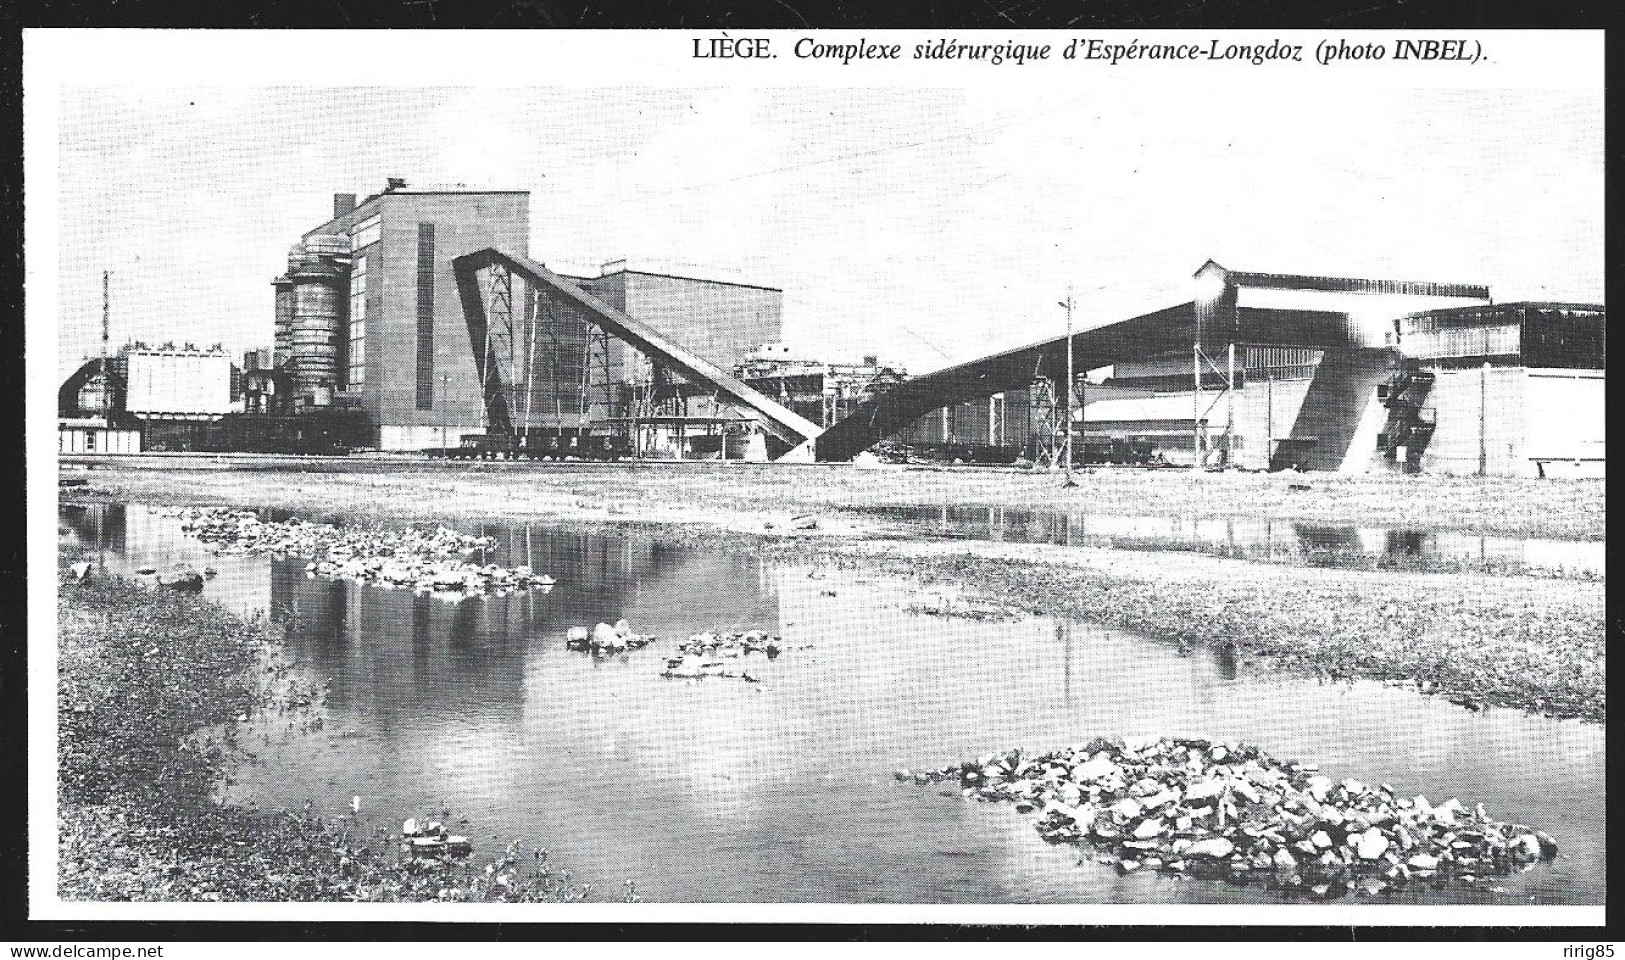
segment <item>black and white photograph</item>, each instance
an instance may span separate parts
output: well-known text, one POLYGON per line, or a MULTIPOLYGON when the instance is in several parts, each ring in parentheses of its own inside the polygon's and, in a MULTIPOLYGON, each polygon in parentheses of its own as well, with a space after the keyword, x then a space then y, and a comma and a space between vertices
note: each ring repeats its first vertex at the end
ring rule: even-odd
POLYGON ((1601 31, 807 31, 26 31, 29 916, 49 920, 238 920, 1572 926, 1602 925, 1606 903, 1604 39, 1601 31))

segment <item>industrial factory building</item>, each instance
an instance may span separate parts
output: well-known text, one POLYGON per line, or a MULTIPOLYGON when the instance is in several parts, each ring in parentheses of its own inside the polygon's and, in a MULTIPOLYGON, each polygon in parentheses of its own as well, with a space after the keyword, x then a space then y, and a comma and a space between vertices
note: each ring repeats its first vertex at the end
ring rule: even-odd
MULTIPOLYGON (((1082 331, 1071 341, 1076 371, 1091 370, 1093 383, 1079 377, 1073 394, 1071 434, 1075 459, 1254 469, 1302 469, 1360 473, 1377 470, 1501 476, 1602 475, 1604 471, 1605 310, 1599 305, 1527 302, 1495 304, 1485 286, 1238 272, 1210 261, 1195 273, 1196 300, 1160 311, 1082 331)), ((1065 339, 1049 341, 937 372, 881 399, 820 439, 830 457, 885 434, 886 423, 907 422, 892 439, 950 455, 993 461, 1056 458, 1068 433, 1055 384, 1064 383, 1065 339)))
POLYGON ((205 438, 221 420, 241 411, 241 371, 219 344, 202 350, 190 344, 150 346, 139 342, 123 346, 114 354, 86 361, 63 382, 58 393, 59 451, 119 453, 150 451, 211 449, 205 438))
MULTIPOLYGON (((507 340, 474 342, 452 261, 475 251, 496 250, 523 258, 529 254, 529 195, 526 191, 414 190, 393 182, 390 188, 357 204, 353 195, 336 195, 333 219, 306 233, 290 252, 286 274, 276 278, 274 370, 281 372, 279 411, 293 413, 332 407, 362 412, 365 426, 355 445, 405 451, 455 446, 460 436, 490 427, 486 388, 501 375, 508 414, 518 430, 612 430, 641 418, 653 449, 696 423, 709 427, 742 420, 680 386, 678 378, 532 283, 504 275, 500 284, 479 293, 489 311, 509 312, 523 333, 507 340), (655 431, 658 422, 679 428, 655 431)), ((608 305, 649 325, 700 356, 730 368, 755 344, 780 338, 782 292, 769 287, 641 268, 619 260, 605 265, 597 276, 567 278, 608 305)))
POLYGON ((1605 309, 1600 305, 1493 301, 1485 285, 1243 272, 1209 261, 1194 273, 1192 300, 1114 323, 1087 318, 1079 331, 913 378, 868 356, 858 365, 796 356, 782 346, 782 291, 696 269, 613 261, 590 276, 556 272, 529 258, 530 196, 525 190, 411 189, 394 180, 374 196, 335 195, 332 217, 295 242, 265 310, 271 349, 250 351, 238 366, 220 349, 130 347, 87 363, 63 384, 59 399, 61 450, 437 451, 509 456, 848 460, 885 439, 969 461, 1054 463, 1070 446, 1074 460, 1264 470, 1388 471, 1521 476, 1600 475, 1604 472, 1605 309))

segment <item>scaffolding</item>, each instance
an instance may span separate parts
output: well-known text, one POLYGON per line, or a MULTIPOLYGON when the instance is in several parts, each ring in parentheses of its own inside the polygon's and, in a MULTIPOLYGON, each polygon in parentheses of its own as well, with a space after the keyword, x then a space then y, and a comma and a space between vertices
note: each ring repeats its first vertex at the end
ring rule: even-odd
POLYGON ((1029 387, 1030 407, 1035 464, 1040 467, 1049 468, 1059 466, 1064 456, 1064 426, 1060 408, 1057 404, 1053 378, 1036 376, 1029 387))

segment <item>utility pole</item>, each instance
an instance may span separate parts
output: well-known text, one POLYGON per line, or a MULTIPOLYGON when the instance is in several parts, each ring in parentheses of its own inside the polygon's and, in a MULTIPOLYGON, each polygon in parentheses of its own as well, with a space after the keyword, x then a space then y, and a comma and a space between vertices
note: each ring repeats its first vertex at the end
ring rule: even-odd
POLYGON ((441 376, 442 383, 441 398, 441 448, 449 448, 448 437, 448 422, 449 398, 448 394, 450 374, 443 372, 441 376))
POLYGON ((1233 334, 1228 347, 1226 391, 1226 434, 1223 464, 1226 470, 1233 468, 1233 452, 1235 417, 1235 377, 1236 347, 1233 334))
POLYGON ((103 270, 103 302, 101 336, 101 371, 105 380, 107 368, 110 334, 110 304, 109 285, 110 271, 103 270))
POLYGON ((1193 460, 1192 467, 1194 471, 1199 472, 1203 469, 1203 458, 1200 402, 1201 404, 1201 383, 1202 377, 1201 364, 1202 354, 1199 341, 1193 343, 1193 460))
POLYGON ((1059 304, 1066 310, 1066 349, 1067 367, 1064 410, 1064 474, 1063 487, 1077 487, 1072 471, 1072 395, 1074 387, 1073 315, 1074 301, 1071 285, 1069 285, 1066 300, 1059 304))

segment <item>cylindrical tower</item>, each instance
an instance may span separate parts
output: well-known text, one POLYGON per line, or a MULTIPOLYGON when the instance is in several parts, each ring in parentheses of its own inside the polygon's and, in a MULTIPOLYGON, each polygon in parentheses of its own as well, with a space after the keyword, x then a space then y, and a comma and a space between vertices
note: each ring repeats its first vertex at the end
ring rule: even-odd
POLYGON ((291 358, 294 320, 294 283, 286 276, 281 276, 272 281, 275 292, 275 316, 273 362, 273 368, 282 369, 291 358))
POLYGON ((295 394, 318 406, 330 405, 337 378, 337 355, 341 334, 341 319, 350 266, 349 240, 342 236, 312 236, 290 250, 288 276, 292 283, 292 323, 291 354, 295 394))

